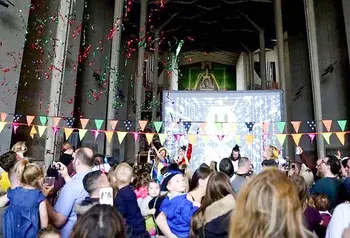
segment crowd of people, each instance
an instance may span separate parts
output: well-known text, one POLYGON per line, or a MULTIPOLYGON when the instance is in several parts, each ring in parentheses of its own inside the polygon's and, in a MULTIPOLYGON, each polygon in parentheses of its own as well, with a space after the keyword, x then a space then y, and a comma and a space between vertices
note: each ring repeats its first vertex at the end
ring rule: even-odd
POLYGON ((0 205, 3 209, 2 236, 8 238, 60 238, 91 238, 95 237, 102 238, 184 237, 277 238, 307 238, 312 237, 343 238, 350 237, 350 161, 348 157, 342 158, 340 153, 313 161, 298 147, 294 160, 281 162, 279 150, 274 146, 269 146, 264 150, 262 161, 263 170, 256 173, 249 158, 242 156, 238 145, 234 146, 230 155, 226 158, 202 165, 193 172, 190 168, 192 145, 181 147, 177 158, 170 161, 165 148, 156 148, 153 144, 148 153, 147 163, 116 163, 106 158, 101 154, 95 154, 91 149, 83 147, 76 150, 67 141, 62 147, 62 156, 48 168, 32 162, 25 155, 28 149, 24 142, 19 142, 8 152, 0 155, 0 166, 5 172, 1 174, 0 184, 4 194, 0 197, 0 205))

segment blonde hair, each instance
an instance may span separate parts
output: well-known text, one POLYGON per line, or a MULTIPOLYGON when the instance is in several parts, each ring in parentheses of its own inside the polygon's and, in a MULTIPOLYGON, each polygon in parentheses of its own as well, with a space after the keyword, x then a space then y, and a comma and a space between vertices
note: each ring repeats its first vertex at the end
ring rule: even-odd
POLYGON ((112 180, 114 180, 115 184, 129 184, 132 182, 133 176, 133 170, 131 166, 129 164, 125 163, 121 163, 114 169, 111 175, 113 177, 112 180))
POLYGON ((270 145, 268 149, 269 153, 270 151, 271 157, 271 158, 276 159, 279 157, 279 151, 277 147, 272 145, 270 145))
POLYGON ((72 144, 67 141, 63 143, 62 148, 61 148, 63 152, 64 152, 70 149, 74 149, 73 148, 72 144))
POLYGON ((20 160, 15 164, 14 169, 15 173, 19 176, 21 184, 24 185, 28 185, 33 187, 40 188, 41 187, 40 180, 44 178, 44 173, 43 168, 39 165, 35 163, 30 163, 29 161, 25 160, 20 160))
POLYGON ((11 148, 11 151, 18 153, 19 152, 26 153, 27 151, 27 149, 26 142, 22 141, 18 142, 11 148), (25 148, 22 152, 22 147, 26 147, 25 148))
POLYGON ((193 174, 189 166, 190 165, 185 164, 181 164, 183 165, 180 165, 179 169, 183 171, 185 179, 186 187, 186 191, 185 191, 186 193, 189 192, 189 189, 193 174))
POLYGON ((306 168, 308 167, 304 164, 302 164, 300 172, 300 176, 302 176, 305 180, 306 183, 308 187, 310 187, 314 184, 315 180, 314 182, 314 176, 312 171, 310 170, 312 169, 306 168))
POLYGON ((299 238, 314 237, 304 226, 302 210, 298 195, 295 187, 285 174, 275 168, 268 168, 250 180, 237 197, 236 206, 231 220, 230 229, 230 237, 241 238, 251 237, 258 238, 275 238, 279 237, 292 238, 299 238))

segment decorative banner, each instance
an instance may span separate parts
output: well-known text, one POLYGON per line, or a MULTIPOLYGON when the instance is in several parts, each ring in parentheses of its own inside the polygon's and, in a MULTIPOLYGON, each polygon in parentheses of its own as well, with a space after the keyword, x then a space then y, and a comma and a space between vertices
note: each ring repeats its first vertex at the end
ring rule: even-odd
POLYGON ((100 133, 98 130, 92 130, 92 131, 94 135, 94 140, 95 142, 97 138, 100 133))
POLYGON ((300 128, 301 121, 291 121, 291 125, 292 124, 295 131, 297 134, 299 132, 299 128, 300 128))
POLYGON ((131 121, 127 120, 125 121, 124 122, 125 128, 128 130, 130 130, 131 126, 131 121))
POLYGON ((200 127, 203 134, 206 130, 207 124, 208 123, 200 123, 200 127))
POLYGON ((189 144, 190 144, 194 145, 196 141, 197 137, 197 135, 189 134, 191 135, 188 135, 189 144))
POLYGON ((255 124, 255 122, 245 122, 246 125, 250 133, 251 131, 252 133, 253 128, 255 124))
POLYGON ((322 121, 327 131, 329 132, 331 128, 332 124, 332 120, 324 120, 322 121))
POLYGON ((85 129, 89 121, 89 119, 87 119, 81 118, 80 120, 82 128, 83 129, 85 129))
POLYGON ((276 134, 276 138, 277 138, 281 146, 283 146, 284 143, 286 138, 286 134, 276 134))
POLYGON ((104 120, 100 119, 95 119, 95 123, 97 131, 98 130, 100 130, 103 124, 104 120))
POLYGON ((0 122, 0 134, 2 132, 6 124, 6 122, 2 122, 4 121, 0 122))
POLYGON ((270 122, 263 122, 262 124, 263 132, 266 133, 270 130, 269 129, 270 122))
POLYGON ((209 140, 209 135, 203 135, 201 136, 205 144, 208 144, 209 140))
POLYGON ((17 130, 19 126, 19 125, 15 123, 12 124, 15 135, 17 130))
POLYGON ((15 114, 13 120, 13 122, 16 122, 14 123, 18 122, 22 115, 18 114, 15 114))
POLYGON ((150 143, 151 145, 154 135, 154 133, 146 133, 145 135, 149 145, 150 143))
POLYGON ((163 123, 162 121, 157 121, 153 122, 153 124, 157 132, 158 133, 159 133, 163 123))
POLYGON ((7 117, 7 113, 2 113, 0 114, 1 122, 4 122, 5 121, 7 117))
POLYGON ((167 135, 165 134, 158 134, 159 140, 162 145, 164 145, 165 139, 166 141, 167 135))
POLYGON ((144 131, 145 128, 148 122, 147 120, 140 120, 139 122, 140 130, 143 131, 144 131))
POLYGON ((236 132, 237 127, 237 123, 231 123, 231 128, 233 132, 236 132))
POLYGON ((37 134, 37 132, 35 128, 35 126, 32 126, 29 136, 30 135, 32 138, 33 139, 35 134, 37 134))
POLYGON ((75 118, 69 117, 71 118, 66 118, 67 126, 70 128, 72 128, 74 123, 75 118))
POLYGON ((183 125, 186 131, 187 134, 190 129, 192 124, 193 123, 189 122, 185 121, 187 122, 183 122, 183 125))
POLYGON ((322 133, 323 136, 327 143, 330 144, 330 135, 331 137, 332 133, 327 132, 329 133, 322 133))
POLYGON ((180 134, 174 134, 174 136, 177 142, 179 142, 181 138, 182 135, 180 134))
POLYGON ((292 134, 292 137, 296 145, 299 146, 300 142, 300 140, 303 134, 292 134))
POLYGON ((241 145, 241 138, 238 134, 235 138, 235 144, 239 145, 240 143, 241 145))
POLYGON ((111 143, 114 132, 112 131, 105 131, 105 133, 108 143, 111 143))
POLYGON ((312 133, 308 133, 308 134, 310 138, 311 143, 313 143, 314 139, 316 135, 317 134, 312 133))
POLYGON ((53 119, 53 127, 57 127, 61 119, 62 118, 56 117, 54 118, 53 119))
POLYGON ((335 133, 342 145, 345 145, 345 134, 347 133, 343 132, 338 132, 336 133, 335 133))
POLYGON ((47 117, 45 116, 40 116, 39 118, 42 126, 45 126, 47 122, 47 117))
POLYGON ((111 120, 110 123, 111 127, 113 131, 115 130, 117 123, 118 125, 118 120, 111 120))
POLYGON ((74 129, 72 128, 64 128, 64 132, 65 134, 66 140, 70 137, 74 129))
POLYGON ((132 133, 134 138, 135 143, 136 143, 139 136, 138 132, 134 132, 132 133))
POLYGON ((88 130, 86 129, 79 129, 78 132, 79 130, 79 135, 80 141, 84 138, 88 130))
POLYGON ((276 122, 276 124, 281 134, 282 133, 283 133, 285 128, 286 122, 276 122))
POLYGON ((307 121, 307 123, 313 131, 314 129, 315 131, 316 126, 316 122, 314 121, 307 121))
POLYGON ((52 127, 53 134, 55 135, 60 129, 61 128, 56 127, 52 127))
POLYGON ((337 122, 342 131, 344 132, 347 122, 347 120, 338 120, 337 122))
MULTIPOLYGON (((32 123, 35 117, 36 116, 32 116, 28 115, 26 117, 28 126, 30 126, 32 123)), ((36 132, 35 133, 36 135, 36 132)))
POLYGON ((245 138, 247 142, 247 144, 251 146, 253 143, 254 136, 250 134, 249 135, 245 135, 245 138))
POLYGON ((42 136, 44 133, 47 127, 48 126, 38 126, 39 137, 43 137, 42 136))
POLYGON ((120 144, 122 143, 124 139, 127 134, 127 132, 117 132, 118 139, 120 144))

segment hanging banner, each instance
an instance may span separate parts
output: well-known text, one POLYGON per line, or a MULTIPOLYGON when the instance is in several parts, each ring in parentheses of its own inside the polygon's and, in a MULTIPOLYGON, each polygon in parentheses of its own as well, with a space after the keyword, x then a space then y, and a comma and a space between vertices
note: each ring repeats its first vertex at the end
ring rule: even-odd
POLYGON ((269 129, 270 122, 263 122, 262 124, 263 132, 266 133, 270 130, 269 129))
POLYGON ((162 126, 163 122, 159 121, 155 121, 154 123, 153 121, 153 124, 155 128, 157 133, 159 133, 162 126))
POLYGON ((40 116, 39 118, 42 126, 45 126, 47 122, 47 117, 45 116, 40 116))
POLYGON ((110 123, 111 129, 114 131, 118 123, 118 120, 111 120, 110 123))
POLYGON ((299 146, 301 137, 302 137, 302 134, 292 134, 292 137, 296 145, 299 146))
POLYGON ((127 134, 127 132, 117 132, 118 139, 120 144, 122 144, 122 143, 124 139, 127 134))
POLYGON ((333 134, 331 133, 322 133, 323 136, 327 143, 330 144, 330 136, 333 134))
POLYGON ((104 122, 104 120, 99 119, 95 119, 95 123, 97 131, 98 130, 100 130, 104 122))
POLYGON ((282 133, 283 133, 285 128, 286 122, 276 122, 276 126, 277 126, 281 134, 282 133))
POLYGON ((17 128, 18 130, 19 125, 15 123, 12 124, 14 133, 16 134, 17 128))
POLYGON ((79 135, 80 141, 84 138, 88 130, 86 129, 79 129, 78 132, 79 130, 79 135))
POLYGON ((203 135, 201 136, 205 144, 208 144, 209 140, 209 135, 203 135))
POLYGON ((247 144, 251 146, 253 144, 254 136, 250 134, 249 135, 245 135, 245 139, 247 142, 247 144))
POLYGON ((2 132, 6 124, 6 122, 1 121, 0 124, 0 134, 2 132))
POLYGON ((111 143, 114 132, 112 131, 105 131, 105 133, 108 143, 111 143))
POLYGON ((136 144, 138 137, 139 139, 139 134, 136 132, 131 133, 133 134, 134 140, 136 144))
POLYGON ((147 120, 140 120, 139 122, 140 130, 143 131, 144 131, 145 128, 148 122, 147 120))
POLYGON ((284 143, 286 138, 286 134, 276 134, 276 136, 280 144, 280 146, 283 146, 284 143))
POLYGON ((306 123, 308 124, 312 131, 313 130, 314 131, 316 127, 316 122, 314 121, 307 121, 306 123))
POLYGON ((7 113, 2 113, 0 114, 1 122, 4 122, 5 121, 7 117, 7 113))
POLYGON ((185 121, 187 122, 183 122, 183 125, 186 131, 187 134, 190 129, 192 124, 193 123, 189 122, 185 121))
POLYGON ((336 133, 335 133, 342 145, 345 145, 345 134, 347 133, 343 132, 338 132, 336 133))
POLYGON ((250 133, 251 131, 252 133, 253 128, 255 124, 255 122, 245 122, 246 125, 250 133))
POLYGON ((74 129, 72 128, 64 128, 64 132, 65 134, 66 140, 70 137, 74 129))
POLYGON ((48 126, 38 126, 39 137, 43 137, 42 136, 44 133, 47 127, 48 126))
POLYGON ((322 121, 327 131, 330 132, 332 124, 332 120, 324 120, 322 121))
POLYGON ((347 122, 347 120, 338 120, 337 122, 342 131, 344 132, 347 122))
POLYGON ((145 134, 148 144, 151 144, 153 140, 154 134, 155 133, 147 133, 145 134))
POLYGON ((30 126, 32 123, 35 117, 36 116, 32 116, 28 115, 29 116, 26 116, 27 121, 27 125, 30 126))
POLYGON ((81 118, 80 120, 82 128, 83 129, 85 129, 89 121, 89 119, 87 119, 81 118))
POLYGON ((316 135, 317 134, 312 133, 308 133, 308 135, 310 138, 311 143, 313 143, 314 139, 316 135))
POLYGON ((163 146, 167 137, 167 134, 158 134, 160 143, 161 143, 163 146))
POLYGON ((299 128, 300 128, 301 121, 291 121, 291 125, 292 124, 295 131, 297 134, 299 132, 299 128))
POLYGON ((61 129, 57 127, 56 127, 51 127, 54 135, 61 129))
POLYGON ((196 141, 197 137, 198 136, 194 134, 190 134, 189 136, 188 134, 188 139, 190 144, 194 145, 196 141))
POLYGON ((54 121, 53 126, 53 127, 57 127, 61 119, 61 118, 56 117, 54 118, 53 119, 53 123, 54 121))
POLYGON ((92 130, 92 131, 94 135, 94 140, 95 142, 97 138, 100 133, 98 130, 92 130))
POLYGON ((33 139, 35 134, 37 134, 37 132, 35 128, 35 126, 32 126, 30 133, 31 138, 33 139))
POLYGON ((205 133, 206 131, 207 123, 200 123, 200 128, 202 133, 205 133))

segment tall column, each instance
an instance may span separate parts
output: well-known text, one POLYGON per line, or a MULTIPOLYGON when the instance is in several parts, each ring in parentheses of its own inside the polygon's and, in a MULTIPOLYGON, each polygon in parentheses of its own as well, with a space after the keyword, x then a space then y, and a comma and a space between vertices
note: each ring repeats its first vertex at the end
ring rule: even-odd
MULTIPOLYGON (((107 130, 111 129, 110 126, 110 121, 115 119, 116 114, 116 110, 113 103, 115 99, 117 91, 118 83, 120 59, 120 53, 121 41, 122 29, 121 29, 124 4, 124 0, 115 0, 114 7, 114 21, 113 30, 116 32, 112 40, 111 53, 110 64, 111 72, 110 70, 108 89, 107 114, 107 120, 105 124, 105 129, 107 130)), ((112 137, 111 143, 105 142, 105 156, 113 156, 113 149, 115 144, 115 137, 112 137)))
POLYGON ((171 70, 172 70, 170 78, 170 90, 178 90, 178 65, 177 60, 175 54, 172 54, 171 57, 172 61, 171 62, 171 70))
MULTIPOLYGON (((135 116, 136 124, 136 129, 140 128, 139 127, 138 123, 141 118, 142 90, 143 85, 144 65, 145 44, 146 38, 146 30, 147 24, 146 26, 147 14, 147 4, 148 0, 141 0, 140 22, 139 43, 140 46, 138 50, 138 61, 137 76, 135 85, 136 89, 135 93, 136 101, 136 118, 135 116)), ((135 143, 135 156, 138 154, 139 150, 139 143, 135 143)))
POLYGON ((68 23, 68 17, 71 13, 72 5, 74 0, 69 0, 65 1, 61 1, 59 9, 59 16, 66 16, 59 19, 58 24, 56 30, 55 38, 57 42, 55 50, 56 54, 54 55, 53 64, 56 67, 62 70, 52 70, 49 105, 48 118, 46 138, 45 147, 45 166, 49 166, 49 164, 53 161, 56 148, 56 134, 54 134, 51 128, 53 125, 53 117, 58 117, 59 113, 63 81, 66 62, 66 54, 68 45, 67 42, 68 41, 70 25, 68 23))
POLYGON ((350 9, 350 1, 346 0, 342 0, 343 12, 344 17, 345 27, 347 42, 348 54, 350 58, 350 13, 349 15, 350 9))
POLYGON ((255 79, 254 75, 255 77, 254 71, 255 73, 254 64, 254 54, 253 52, 249 52, 249 72, 250 70, 249 76, 250 76, 249 80, 250 80, 249 82, 250 90, 254 90, 255 88, 255 79))
POLYGON ((264 90, 265 90, 267 85, 266 72, 266 59, 265 40, 265 33, 264 29, 259 29, 259 38, 260 50, 259 55, 260 67, 261 85, 261 89, 264 90))
POLYGON ((320 81, 319 64, 317 42, 316 25, 314 8, 314 4, 313 0, 304 0, 305 14, 307 30, 307 34, 309 50, 309 57, 311 73, 311 78, 313 98, 314 115, 316 123, 317 134, 316 135, 317 148, 318 158, 323 158, 325 155, 325 151, 324 142, 322 134, 323 130, 322 119, 322 106, 321 102, 320 81))
POLYGON ((159 59, 158 61, 159 55, 159 45, 160 31, 158 30, 156 30, 154 35, 155 39, 154 46, 154 58, 153 75, 153 79, 152 98, 152 120, 153 122, 156 118, 156 115, 158 107, 155 106, 157 100, 158 90, 158 67, 159 59))

